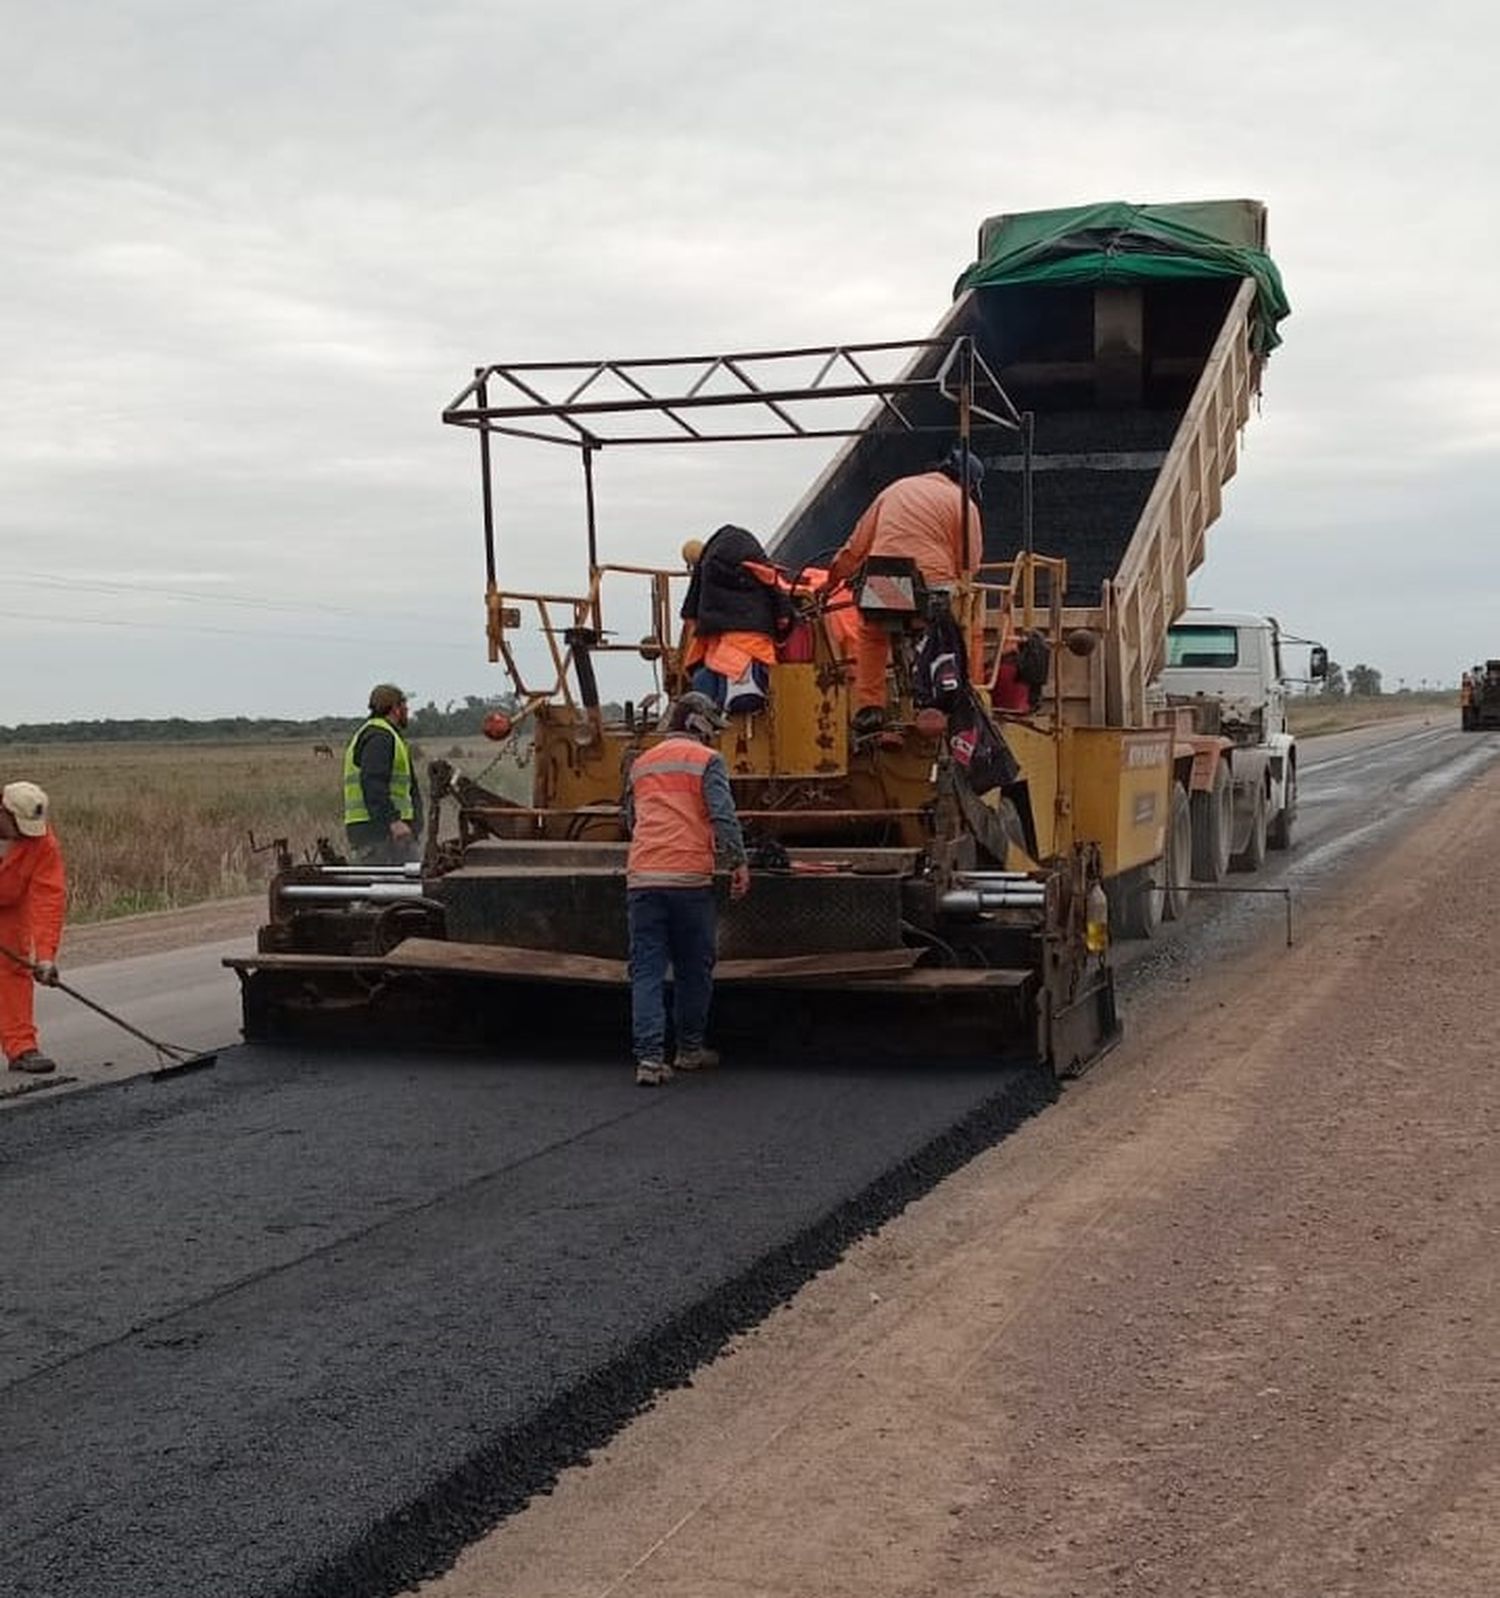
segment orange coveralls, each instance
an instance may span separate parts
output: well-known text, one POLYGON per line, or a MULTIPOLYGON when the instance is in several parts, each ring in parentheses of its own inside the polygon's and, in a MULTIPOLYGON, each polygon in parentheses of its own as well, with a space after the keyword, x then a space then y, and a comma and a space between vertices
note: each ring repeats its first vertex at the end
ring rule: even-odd
MULTIPOLYGON (((51 829, 38 838, 16 837, 0 859, 0 945, 39 962, 55 962, 63 931, 65 904, 65 875, 61 849, 51 829)), ((35 981, 32 972, 0 953, 0 1047, 9 1061, 39 1046, 34 1017, 35 981)))
MULTIPOLYGON (((831 577, 846 579, 870 556, 898 556, 913 560, 929 586, 949 587, 978 568, 982 559, 983 535, 981 509, 970 500, 968 547, 962 551, 964 508, 960 486, 943 472, 935 471, 895 480, 872 501, 832 564, 831 577)), ((858 708, 885 706, 889 635, 880 625, 861 621, 855 664, 855 695, 858 708)))

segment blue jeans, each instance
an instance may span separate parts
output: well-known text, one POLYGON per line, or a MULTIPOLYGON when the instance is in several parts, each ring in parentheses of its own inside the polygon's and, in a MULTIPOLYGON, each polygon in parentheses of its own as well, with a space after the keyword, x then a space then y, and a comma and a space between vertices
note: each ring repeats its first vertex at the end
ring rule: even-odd
POLYGON ((666 1022, 664 990, 669 963, 673 973, 675 1037, 678 1051, 703 1045, 712 993, 717 914, 712 887, 631 889, 627 896, 632 994, 632 1043, 636 1060, 664 1060, 666 1022))

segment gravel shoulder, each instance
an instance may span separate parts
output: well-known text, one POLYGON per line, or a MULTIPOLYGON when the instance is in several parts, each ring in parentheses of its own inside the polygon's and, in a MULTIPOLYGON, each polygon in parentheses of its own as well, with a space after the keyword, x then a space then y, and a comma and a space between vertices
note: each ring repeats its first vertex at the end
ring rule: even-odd
POLYGON ((786 1595, 1039 1598, 1092 1593, 1481 1598, 1500 1589, 1500 1371, 1492 1355, 1500 1300, 1500 1076, 1494 1063, 1500 991, 1471 977, 1500 879, 1500 772, 1486 772, 1430 813, 1377 862, 1307 909, 1294 952, 1269 939, 1237 965, 1184 980, 1176 997, 1132 1014, 1127 1042, 1056 1106, 942 1184, 619 1436, 593 1463, 469 1550, 427 1598, 786 1595))
POLYGON ((151 913, 67 927, 61 959, 68 970, 166 952, 253 935, 266 916, 267 895, 259 894, 209 902, 178 910, 151 913))

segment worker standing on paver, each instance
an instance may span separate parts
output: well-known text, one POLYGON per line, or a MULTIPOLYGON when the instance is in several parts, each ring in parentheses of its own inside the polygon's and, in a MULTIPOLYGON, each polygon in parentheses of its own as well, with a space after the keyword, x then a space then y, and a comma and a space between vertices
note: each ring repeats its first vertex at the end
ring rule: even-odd
MULTIPOLYGON (((926 472, 897 479, 875 497, 830 565, 830 581, 848 580, 869 557, 903 557, 914 562, 929 588, 949 589, 978 569, 983 557, 983 525, 978 501, 985 471, 980 459, 958 444, 939 465, 926 472)), ((876 731, 884 723, 887 698, 886 674, 891 635, 876 622, 862 621, 855 653, 855 731, 876 731)))
POLYGON ((370 717, 351 738, 343 757, 344 825, 352 856, 362 864, 399 864, 419 859, 422 818, 421 797, 408 744, 403 736, 409 717, 407 697, 400 688, 388 683, 373 687, 368 700, 370 717))
POLYGON ((0 1043, 11 1071, 40 1074, 55 1071, 55 1062, 39 1051, 34 1012, 34 984, 56 985, 58 979, 57 956, 64 925, 66 886, 62 852, 48 821, 49 805, 46 793, 34 783, 19 780, 0 788, 0 947, 9 952, 0 955, 0 1043))
POLYGON ((730 868, 730 897, 738 899, 749 891, 750 879, 744 843, 723 758, 711 745, 727 721, 708 696, 693 691, 676 700, 668 715, 669 736, 636 756, 626 778, 625 821, 630 838, 627 884, 633 1047, 638 1085, 655 1087, 670 1080, 674 1071, 666 1062, 665 982, 669 963, 673 975, 676 1069, 693 1070, 717 1064, 717 1055, 705 1046, 716 952, 717 914, 713 883, 716 857, 730 868))

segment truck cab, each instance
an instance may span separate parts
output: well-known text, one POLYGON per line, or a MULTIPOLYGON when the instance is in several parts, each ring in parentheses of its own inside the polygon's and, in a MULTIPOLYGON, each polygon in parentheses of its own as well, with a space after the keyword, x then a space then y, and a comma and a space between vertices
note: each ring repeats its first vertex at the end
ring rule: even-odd
POLYGON ((1287 738, 1286 696, 1280 630, 1274 618, 1192 607, 1168 630, 1166 660, 1158 682, 1172 703, 1205 698, 1217 704, 1220 730, 1238 745, 1259 748, 1287 738))
MULTIPOLYGON (((1150 698, 1170 716, 1191 716, 1193 756, 1192 789, 1193 876, 1210 882, 1219 880, 1225 869, 1258 870, 1266 848, 1290 848, 1297 809, 1297 748, 1287 725, 1287 687, 1280 630, 1275 618, 1189 606, 1168 630, 1163 667, 1150 698)), ((1312 675, 1322 675, 1327 654, 1319 645, 1313 650, 1312 675)))

